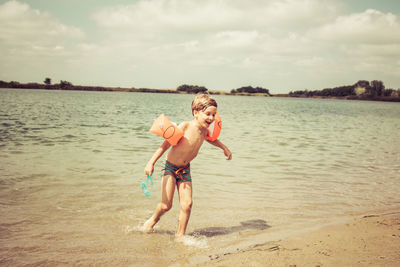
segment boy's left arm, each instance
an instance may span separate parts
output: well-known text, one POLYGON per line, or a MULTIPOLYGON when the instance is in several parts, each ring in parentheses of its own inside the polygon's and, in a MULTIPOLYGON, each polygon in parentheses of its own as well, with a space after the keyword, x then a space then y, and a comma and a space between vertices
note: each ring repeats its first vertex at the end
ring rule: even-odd
POLYGON ((213 145, 222 149, 223 150, 227 160, 231 160, 232 158, 232 154, 230 150, 220 141, 218 139, 214 141, 210 141, 208 140, 206 141, 213 145))

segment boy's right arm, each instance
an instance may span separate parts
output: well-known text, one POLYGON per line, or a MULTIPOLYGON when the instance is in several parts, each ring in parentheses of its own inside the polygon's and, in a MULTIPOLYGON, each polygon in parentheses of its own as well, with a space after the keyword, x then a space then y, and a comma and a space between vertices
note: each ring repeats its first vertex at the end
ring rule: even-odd
POLYGON ((166 150, 168 150, 171 145, 166 141, 164 141, 164 143, 156 150, 151 159, 147 163, 144 171, 146 175, 150 175, 153 173, 154 169, 154 165, 159 158, 163 155, 166 150))

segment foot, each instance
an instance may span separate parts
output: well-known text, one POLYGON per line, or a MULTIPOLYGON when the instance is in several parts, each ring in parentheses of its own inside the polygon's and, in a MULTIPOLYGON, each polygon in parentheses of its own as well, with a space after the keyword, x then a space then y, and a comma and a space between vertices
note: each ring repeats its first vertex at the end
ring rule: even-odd
POLYGON ((145 233, 149 233, 153 232, 153 228, 156 223, 153 219, 154 218, 151 218, 147 220, 144 224, 142 228, 142 231, 145 233))
POLYGON ((175 242, 179 242, 184 243, 185 239, 184 238, 185 236, 184 235, 180 235, 176 234, 175 237, 175 242))

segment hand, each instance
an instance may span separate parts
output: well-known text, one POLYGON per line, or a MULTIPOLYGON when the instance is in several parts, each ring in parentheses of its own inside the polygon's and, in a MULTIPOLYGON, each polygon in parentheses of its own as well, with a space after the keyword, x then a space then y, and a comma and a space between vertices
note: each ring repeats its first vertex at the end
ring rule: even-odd
POLYGON ((225 150, 224 148, 224 153, 227 158, 225 159, 230 160, 232 159, 232 155, 231 151, 227 148, 225 150))
POLYGON ((153 164, 149 162, 148 162, 144 170, 144 172, 145 174, 150 176, 150 174, 151 176, 154 170, 154 164, 153 164))

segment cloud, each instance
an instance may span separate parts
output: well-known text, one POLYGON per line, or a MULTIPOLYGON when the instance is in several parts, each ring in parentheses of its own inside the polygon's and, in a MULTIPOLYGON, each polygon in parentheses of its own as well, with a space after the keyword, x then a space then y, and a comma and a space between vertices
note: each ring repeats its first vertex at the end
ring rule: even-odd
POLYGON ((224 47, 238 47, 252 45, 256 42, 259 35, 257 31, 222 31, 224 32, 219 32, 216 34, 214 39, 218 45, 220 45, 224 47))
MULTIPOLYGON (((340 15, 344 8, 339 1, 295 0, 246 1, 232 0, 206 0, 202 1, 188 0, 158 0, 146 1, 140 0, 133 4, 102 8, 91 16, 110 42, 104 44, 128 55, 131 61, 137 66, 135 73, 146 70, 151 71, 155 65, 148 62, 156 62, 169 78, 161 77, 169 85, 181 80, 183 74, 186 81, 203 79, 206 86, 229 89, 251 80, 265 86, 283 87, 282 78, 287 83, 288 77, 310 78, 306 82, 311 86, 326 79, 333 73, 342 75, 354 71, 359 72, 355 65, 359 66, 360 57, 368 61, 368 69, 372 68, 374 60, 369 53, 376 54, 380 49, 364 46, 371 43, 383 45, 398 40, 393 36, 398 30, 398 18, 393 14, 370 10, 361 13, 340 15), (207 72, 210 77, 217 75, 225 78, 223 82, 207 78, 207 72), (228 73, 234 74, 228 79, 228 73)), ((382 46, 385 51, 389 47, 382 46)))
POLYGON ((201 33, 227 31, 251 31, 255 29, 270 29, 295 26, 304 26, 317 25, 327 20, 335 15, 337 11, 335 1, 325 0, 321 1, 313 0, 272 0, 268 1, 254 0, 245 2, 237 0, 205 0, 201 1, 189 0, 158 0, 148 1, 140 0, 134 4, 102 8, 91 16, 99 26, 112 30, 131 29, 133 34, 150 31, 159 33, 166 32, 170 34, 201 33))
POLYGON ((316 29, 311 32, 315 38, 319 38, 323 40, 339 42, 337 41, 362 44, 377 44, 400 43, 400 21, 399 17, 391 13, 384 13, 373 9, 369 9, 364 12, 352 14, 345 16, 340 16, 333 22, 316 29))
POLYGON ((58 21, 48 13, 43 13, 38 10, 30 8, 28 4, 21 3, 17 1, 9 1, 0 6, 0 44, 1 50, 5 53, 12 51, 27 54, 42 54, 51 53, 64 50, 65 44, 68 40, 73 39, 73 40, 83 38, 84 34, 80 29, 64 25, 58 21))
POLYGON ((71 63, 77 60, 81 55, 77 46, 81 41, 85 39, 85 34, 81 29, 65 25, 59 21, 51 14, 31 8, 28 4, 13 0, 0 5, 0 55, 2 59, 0 62, 0 79, 9 80, 16 80, 24 82, 39 81, 50 75, 54 78, 65 79, 75 75, 70 70, 71 63))
POLYGON ((399 16, 389 13, 385 13, 373 9, 369 9, 363 12, 338 17, 333 21, 315 29, 310 30, 308 34, 309 38, 318 42, 323 49, 331 51, 334 56, 338 57, 335 64, 351 73, 367 73, 382 77, 386 77, 389 75, 396 75, 395 72, 400 73, 400 66, 396 63, 396 59, 400 57, 400 20, 399 16), (341 58, 342 65, 339 63, 341 58))
POLYGON ((334 18, 338 12, 339 8, 335 1, 326 0, 322 1, 314 0, 274 0, 268 1, 254 0, 245 2, 237 0, 206 0, 202 1, 188 0, 161 0, 145 1, 141 0, 133 4, 101 8, 91 17, 107 37, 104 45, 129 53, 136 61, 146 54, 148 60, 155 59, 162 62, 185 60, 186 65, 210 62, 214 66, 218 64, 232 64, 232 62, 245 62, 247 66, 261 64, 268 55, 275 54, 268 60, 292 56, 297 53, 301 54, 310 50, 307 46, 307 38, 302 35, 302 31, 312 26, 317 26, 334 18), (135 55, 135 51, 139 51, 140 55, 135 55), (299 33, 292 33, 293 28, 299 33))

